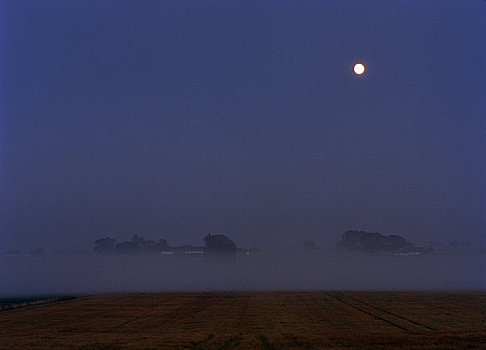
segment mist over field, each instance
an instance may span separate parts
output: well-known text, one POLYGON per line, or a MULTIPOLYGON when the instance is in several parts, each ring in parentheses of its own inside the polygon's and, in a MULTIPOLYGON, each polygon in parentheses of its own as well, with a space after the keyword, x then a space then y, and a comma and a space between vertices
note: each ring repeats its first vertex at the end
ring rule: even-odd
POLYGON ((486 286, 484 271, 486 264, 486 255, 480 251, 444 253, 432 253, 421 256, 370 255, 331 251, 279 251, 256 257, 241 257, 228 261, 213 261, 201 258, 154 256, 49 255, 43 256, 4 256, 0 258, 0 297, 53 294, 73 294, 77 295, 122 292, 212 291, 291 290, 484 290, 486 286))

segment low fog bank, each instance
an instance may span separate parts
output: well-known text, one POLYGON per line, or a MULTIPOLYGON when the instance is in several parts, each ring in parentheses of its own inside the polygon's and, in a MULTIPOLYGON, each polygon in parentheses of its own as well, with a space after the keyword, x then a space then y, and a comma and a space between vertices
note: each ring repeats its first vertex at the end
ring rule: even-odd
POLYGON ((485 252, 435 253, 418 256, 368 255, 353 252, 320 251, 285 251, 269 253, 264 255, 218 260, 209 260, 203 257, 131 256, 104 255, 4 256, 0 258, 0 297, 52 294, 64 294, 77 295, 122 292, 204 291, 226 290, 231 291, 264 290, 486 290, 486 280, 484 273, 486 265, 486 256, 485 252))

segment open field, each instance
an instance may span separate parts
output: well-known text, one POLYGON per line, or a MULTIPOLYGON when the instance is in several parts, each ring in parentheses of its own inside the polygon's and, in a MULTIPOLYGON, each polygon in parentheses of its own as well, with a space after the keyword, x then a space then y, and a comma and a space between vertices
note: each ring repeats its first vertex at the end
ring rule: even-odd
POLYGON ((26 307, 31 306, 57 302, 71 300, 77 297, 71 296, 35 296, 31 297, 23 298, 25 297, 11 298, 0 298, 0 311, 26 307))
POLYGON ((0 349, 237 349, 389 349, 393 348, 414 349, 486 349, 486 293, 373 292, 245 292, 241 293, 195 293, 125 294, 92 296, 45 304, 34 305, 0 312, 0 349))

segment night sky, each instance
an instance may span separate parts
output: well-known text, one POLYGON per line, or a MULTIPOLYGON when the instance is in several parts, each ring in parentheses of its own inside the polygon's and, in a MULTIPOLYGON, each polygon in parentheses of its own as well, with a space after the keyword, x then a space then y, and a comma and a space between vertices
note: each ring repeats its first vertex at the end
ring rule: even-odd
POLYGON ((485 244, 486 225, 486 1, 180 1, 29 1, 5 0, 0 2, 0 221, 1 249, 91 249, 94 239, 107 236, 127 241, 135 232, 151 239, 165 238, 172 244, 201 244, 206 233, 225 233, 243 247, 293 247, 310 238, 322 246, 333 246, 345 230, 356 229, 401 235, 416 243, 460 239, 485 244), (363 76, 356 76, 351 69, 360 60, 368 68, 363 76))

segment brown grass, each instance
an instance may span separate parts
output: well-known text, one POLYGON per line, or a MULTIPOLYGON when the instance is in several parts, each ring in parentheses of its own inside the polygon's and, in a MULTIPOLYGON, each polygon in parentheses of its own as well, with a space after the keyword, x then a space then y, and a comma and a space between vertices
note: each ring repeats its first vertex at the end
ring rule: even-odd
POLYGON ((112 349, 337 349, 486 349, 486 293, 320 292, 276 292, 272 293, 181 293, 102 295, 0 312, 0 349, 68 349, 87 350, 112 349))

